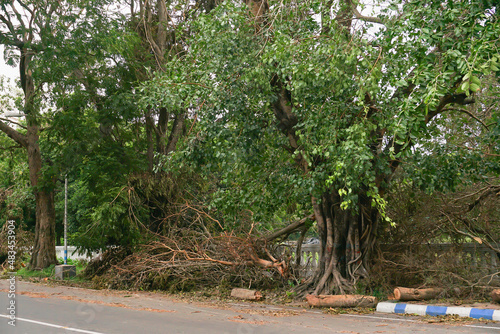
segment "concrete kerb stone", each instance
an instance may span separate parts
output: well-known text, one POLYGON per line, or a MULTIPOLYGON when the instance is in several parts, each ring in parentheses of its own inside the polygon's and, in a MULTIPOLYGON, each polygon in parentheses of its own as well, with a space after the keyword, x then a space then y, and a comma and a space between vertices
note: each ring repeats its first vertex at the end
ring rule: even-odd
POLYGON ((489 320, 500 321, 500 310, 475 308, 469 307, 452 307, 428 305, 409 304, 385 302, 379 302, 375 311, 384 313, 407 314, 428 315, 432 316, 447 315, 457 315, 461 317, 468 317, 478 319, 483 318, 489 320))

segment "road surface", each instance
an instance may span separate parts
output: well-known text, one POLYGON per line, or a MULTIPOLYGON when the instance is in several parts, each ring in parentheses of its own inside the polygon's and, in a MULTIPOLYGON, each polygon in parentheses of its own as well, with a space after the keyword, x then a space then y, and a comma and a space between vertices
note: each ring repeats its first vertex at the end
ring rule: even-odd
POLYGON ((315 310, 259 304, 239 303, 217 304, 194 302, 176 301, 161 294, 119 291, 102 291, 63 287, 53 287, 19 281, 16 284, 15 308, 16 316, 15 327, 9 325, 8 309, 9 301, 7 280, 0 280, 0 305, 4 305, 0 312, 0 334, 41 334, 80 333, 93 334, 164 333, 168 334, 183 333, 219 334, 316 333, 403 333, 427 333, 431 334, 452 333, 500 333, 500 324, 495 323, 445 324, 439 323, 431 324, 420 322, 418 318, 414 318, 383 314, 359 315, 331 315, 315 310))

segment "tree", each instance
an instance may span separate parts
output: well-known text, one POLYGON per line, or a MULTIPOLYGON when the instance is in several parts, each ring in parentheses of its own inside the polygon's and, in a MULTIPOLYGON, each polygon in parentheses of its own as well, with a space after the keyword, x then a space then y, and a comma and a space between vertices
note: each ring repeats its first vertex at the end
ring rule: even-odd
MULTIPOLYGON (((21 84, 24 94, 24 111, 27 125, 26 134, 11 127, 4 122, 0 122, 0 130, 21 146, 27 151, 31 185, 34 190, 36 206, 36 239, 32 254, 31 265, 35 268, 43 268, 57 262, 55 254, 55 226, 54 195, 51 187, 54 181, 49 179, 47 183, 43 184, 41 172, 43 160, 39 145, 39 128, 41 124, 39 106, 36 96, 36 90, 33 78, 33 64, 32 60, 35 54, 41 50, 42 45, 35 37, 36 32, 35 27, 46 33, 45 20, 40 20, 39 13, 43 12, 37 5, 23 2, 2 2, 0 18, 2 22, 0 34, 0 40, 7 50, 17 49, 19 51, 18 62, 21 84)), ((55 4, 47 11, 47 19, 55 15, 55 4)), ((11 64, 14 59, 10 58, 11 64)))
MULTIPOLYGON (((30 183, 35 197, 36 211, 35 243, 33 248, 30 266, 35 269, 45 268, 57 262, 55 251, 55 219, 54 190, 58 172, 57 167, 53 166, 49 156, 40 150, 40 131, 48 122, 50 105, 49 92, 45 91, 58 76, 67 77, 66 72, 57 73, 57 69, 61 69, 62 62, 58 63, 64 56, 65 49, 64 42, 75 30, 78 25, 85 27, 99 11, 100 3, 96 1, 91 3, 77 3, 53 1, 19 1, 3 1, 0 5, 0 43, 5 46, 7 63, 19 66, 20 82, 24 95, 22 110, 26 120, 26 130, 12 128, 5 121, 0 121, 0 130, 26 150, 29 169, 30 183), (48 63, 53 65, 44 66, 48 63)), ((67 71, 74 70, 75 62, 65 62, 67 71)), ((88 35, 79 35, 80 39, 88 39, 88 35)))
POLYGON ((302 291, 311 291, 315 294, 352 291, 357 280, 369 276, 372 253, 377 243, 377 230, 386 223, 384 195, 393 175, 404 160, 422 147, 421 142, 433 136, 437 141, 442 130, 440 120, 450 111, 464 108, 474 102, 474 93, 488 88, 480 86, 484 77, 498 72, 498 34, 500 30, 497 11, 489 1, 454 2, 414 1, 393 1, 374 18, 360 14, 357 1, 289 1, 281 2, 249 0, 244 3, 226 2, 193 23, 193 38, 188 41, 189 51, 170 63, 173 70, 147 85, 147 95, 152 100, 161 96, 162 102, 197 109, 204 134, 197 137, 207 150, 215 150, 219 166, 232 170, 235 160, 242 166, 258 166, 259 159, 272 159, 276 165, 296 165, 293 174, 283 176, 283 183, 309 193, 311 210, 315 215, 321 248, 319 268, 312 279, 302 286, 302 291), (258 154, 266 146, 285 149, 289 156, 258 154))

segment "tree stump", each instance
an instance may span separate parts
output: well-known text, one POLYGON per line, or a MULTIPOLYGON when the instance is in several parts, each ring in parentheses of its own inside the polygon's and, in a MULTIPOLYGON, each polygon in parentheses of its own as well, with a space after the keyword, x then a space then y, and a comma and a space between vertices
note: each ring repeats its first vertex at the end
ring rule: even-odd
POLYGON ((417 289, 410 288, 398 287, 394 289, 394 295, 396 300, 404 301, 421 300, 427 300, 436 298, 444 289, 437 288, 417 289))
POLYGON ((357 295, 307 295, 306 299, 309 305, 313 307, 375 307, 378 301, 376 297, 371 296, 357 295))

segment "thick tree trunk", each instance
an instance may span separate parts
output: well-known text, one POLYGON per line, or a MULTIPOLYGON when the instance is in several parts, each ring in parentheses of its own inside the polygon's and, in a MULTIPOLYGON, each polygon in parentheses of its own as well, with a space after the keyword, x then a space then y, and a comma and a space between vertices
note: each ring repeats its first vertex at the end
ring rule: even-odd
POLYGON ((54 192, 36 191, 35 193, 36 209, 36 218, 35 241, 30 262, 30 268, 35 269, 42 269, 54 264, 58 263, 56 256, 55 243, 55 217, 54 196, 54 192))
POLYGON ((35 89, 31 67, 31 62, 32 52, 22 47, 20 49, 21 57, 19 66, 21 83, 24 93, 24 112, 26 115, 27 125, 27 131, 26 135, 22 135, 7 126, 0 127, 0 130, 4 131, 13 139, 27 149, 30 182, 34 192, 36 209, 35 241, 30 262, 30 267, 34 269, 42 269, 57 263, 55 248, 55 218, 54 189, 55 179, 43 184, 40 180, 42 173, 42 158, 39 143, 39 127, 35 103, 35 89))
POLYGON ((370 265, 370 256, 375 240, 376 225, 378 220, 378 211, 372 207, 369 198, 365 196, 360 196, 360 202, 356 210, 352 209, 343 210, 340 206, 341 198, 335 190, 323 194, 320 202, 317 198, 312 199, 320 240, 320 261, 316 272, 308 282, 298 288, 299 294, 305 294, 310 292, 314 295, 343 294, 352 292, 358 279, 367 277, 370 265))
POLYGON ((28 154, 28 161, 31 185, 34 189, 36 209, 35 243, 32 252, 30 263, 31 269, 42 269, 57 263, 55 247, 55 219, 54 190, 53 185, 54 181, 50 181, 51 184, 42 185, 40 181, 42 166, 42 159, 38 141, 38 125, 28 124, 27 138, 28 144, 27 148, 28 154))

